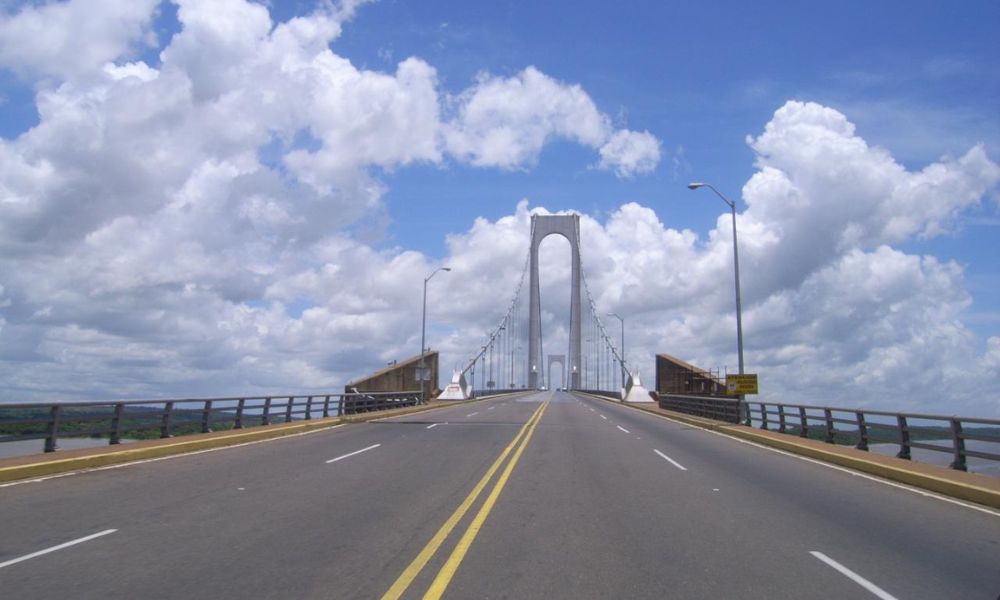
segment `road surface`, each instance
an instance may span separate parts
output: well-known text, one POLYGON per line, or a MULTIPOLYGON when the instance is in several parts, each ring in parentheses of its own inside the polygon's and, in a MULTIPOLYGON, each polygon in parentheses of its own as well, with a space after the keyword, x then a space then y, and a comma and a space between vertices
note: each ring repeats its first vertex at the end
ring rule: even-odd
POLYGON ((763 448, 593 398, 551 391, 484 401, 370 423, 354 424, 267 442, 0 487, 0 588, 3 598, 482 598, 486 599, 689 598, 931 598, 996 599, 1000 593, 1000 515, 763 448))

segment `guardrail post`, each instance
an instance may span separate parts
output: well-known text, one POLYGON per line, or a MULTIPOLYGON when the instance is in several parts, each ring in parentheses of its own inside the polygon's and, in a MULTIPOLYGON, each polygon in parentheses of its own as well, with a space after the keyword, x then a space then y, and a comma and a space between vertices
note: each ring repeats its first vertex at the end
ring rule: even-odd
POLYGON ((50 417, 48 422, 44 447, 44 452, 49 453, 56 451, 57 447, 58 431, 61 412, 61 406, 55 403, 50 410, 50 417))
POLYGON ((779 428, 779 433, 786 433, 786 421, 783 404, 778 404, 779 428))
POLYGON ((859 440, 856 446, 857 449, 867 451, 869 450, 868 443, 868 436, 866 423, 863 411, 856 411, 856 417, 859 433, 859 440))
POLYGON ((234 429, 243 429, 243 416, 245 404, 245 398, 240 398, 238 402, 234 425, 234 429))
POLYGON ((262 415, 262 426, 270 425, 270 410, 272 399, 271 397, 266 397, 265 400, 264 409, 262 415))
POLYGON ((752 426, 752 410, 749 402, 747 402, 743 396, 738 396, 738 403, 745 406, 745 425, 749 427, 752 426))
POLYGON ((288 400, 286 408, 285 421, 286 423, 291 422, 292 418, 292 411, 294 403, 294 397, 288 397, 288 400))
POLYGON ((201 433, 208 433, 212 431, 210 427, 210 415, 213 404, 211 400, 205 400, 202 414, 201 433))
POLYGON ((165 404, 161 422, 161 431, 160 438, 167 438, 171 437, 170 431, 171 429, 171 421, 173 406, 174 402, 168 400, 165 404))
POLYGON ((954 452, 954 459, 950 466, 951 468, 956 470, 967 471, 965 448, 964 439, 962 435, 962 431, 961 422, 955 417, 950 420, 954 452))
POLYGON ((805 408, 799 405, 800 433, 800 437, 807 438, 808 436, 809 425, 808 424, 808 416, 805 408))
POLYGON ((906 415, 899 414, 897 417, 897 421, 900 433, 900 449, 896 456, 898 458, 909 460, 911 459, 911 455, 910 438, 906 415))
POLYGON ((114 415, 112 419, 112 423, 110 435, 109 444, 115 445, 120 443, 121 427, 121 422, 125 407, 124 403, 118 402, 115 406, 114 415))
POLYGON ((824 412, 826 425, 826 433, 825 442, 832 444, 834 443, 834 426, 831 409, 827 408, 824 408, 824 412))
POLYGON ((326 395, 324 400, 323 411, 323 418, 328 418, 329 416, 329 411, 330 395, 326 395))
POLYGON ((766 403, 760 403, 761 413, 761 424, 760 428, 763 430, 768 430, 768 411, 766 403))
POLYGON ((338 397, 337 414, 338 417, 343 416, 344 414, 345 395, 341 393, 338 397))
POLYGON ((305 418, 307 420, 311 420, 311 415, 313 399, 313 396, 309 395, 307 398, 305 418))

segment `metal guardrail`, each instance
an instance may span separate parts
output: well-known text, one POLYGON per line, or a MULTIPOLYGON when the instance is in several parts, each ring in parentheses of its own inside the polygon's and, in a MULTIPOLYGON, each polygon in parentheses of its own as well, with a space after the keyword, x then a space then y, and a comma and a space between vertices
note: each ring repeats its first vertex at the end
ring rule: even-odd
POLYGON ((526 392, 535 391, 527 388, 488 388, 484 389, 472 389, 472 398, 480 398, 484 397, 526 392))
POLYGON ((740 402, 734 399, 704 396, 696 396, 669 394, 657 394, 658 403, 661 408, 692 415, 737 424, 741 422, 740 402))
POLYGON ((737 400, 727 398, 668 395, 659 395, 659 404, 662 408, 732 423, 742 423, 748 426, 806 437, 817 437, 830 444, 847 442, 860 450, 868 451, 870 443, 891 443, 899 446, 898 458, 911 460, 913 448, 952 454, 951 469, 968 471, 967 458, 973 457, 1000 462, 1000 420, 915 413, 902 413, 885 411, 749 401, 742 404, 737 400), (966 446, 966 441, 977 441, 997 444, 998 452, 971 449, 966 446), (947 445, 928 443, 933 441, 947 442, 947 445))
POLYGON ((423 403, 423 392, 417 391, 268 396, 63 403, 34 403, 0 404, 0 430, 19 429, 23 431, 6 434, 0 433, 0 443, 44 438, 44 452, 57 451, 59 437, 108 437, 109 445, 119 444, 127 434, 159 430, 158 438, 169 438, 177 434, 208 433, 221 424, 223 429, 240 429, 296 420, 307 420, 412 406, 423 403), (24 416, 41 412, 46 416, 24 416))

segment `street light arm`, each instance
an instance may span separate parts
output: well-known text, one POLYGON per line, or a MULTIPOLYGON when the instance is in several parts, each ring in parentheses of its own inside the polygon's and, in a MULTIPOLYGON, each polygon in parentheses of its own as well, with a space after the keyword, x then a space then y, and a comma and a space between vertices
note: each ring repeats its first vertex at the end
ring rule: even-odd
POLYGON ((731 201, 711 184, 703 182, 693 182, 688 184, 688 189, 695 190, 702 187, 706 187, 710 189, 724 201, 731 209, 735 210, 735 202, 731 201))
POLYGON ((425 283, 429 281, 432 277, 440 271, 445 271, 450 272, 452 268, 448 267, 439 267, 428 276, 424 279, 425 283))

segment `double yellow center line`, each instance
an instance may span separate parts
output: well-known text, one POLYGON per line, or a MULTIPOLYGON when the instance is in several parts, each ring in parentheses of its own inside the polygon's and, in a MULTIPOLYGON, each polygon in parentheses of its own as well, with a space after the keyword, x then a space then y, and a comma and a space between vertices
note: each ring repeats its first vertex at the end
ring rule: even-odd
POLYGON ((547 400, 539 406, 487 471, 474 488, 415 558, 400 575, 386 593, 382 596, 382 600, 397 600, 402 596, 476 501, 508 456, 513 454, 491 491, 425 594, 423 600, 437 600, 442 596, 493 507, 530 439, 548 404, 547 400))

